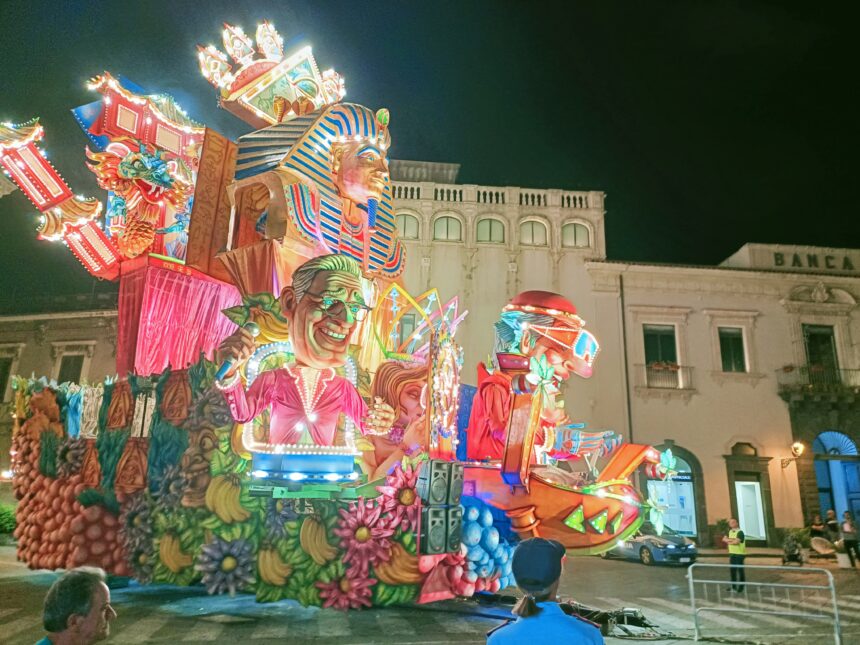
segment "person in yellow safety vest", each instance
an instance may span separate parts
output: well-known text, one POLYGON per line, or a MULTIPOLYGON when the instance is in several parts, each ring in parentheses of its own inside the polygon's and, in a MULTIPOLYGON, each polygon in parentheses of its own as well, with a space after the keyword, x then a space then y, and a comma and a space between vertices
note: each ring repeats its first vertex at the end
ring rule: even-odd
POLYGON ((727 544, 729 552, 729 556, 731 585, 728 590, 740 593, 744 590, 745 584, 744 562, 746 554, 745 536, 742 530, 740 530, 738 521, 733 518, 728 521, 730 530, 728 535, 722 538, 723 542, 727 544))

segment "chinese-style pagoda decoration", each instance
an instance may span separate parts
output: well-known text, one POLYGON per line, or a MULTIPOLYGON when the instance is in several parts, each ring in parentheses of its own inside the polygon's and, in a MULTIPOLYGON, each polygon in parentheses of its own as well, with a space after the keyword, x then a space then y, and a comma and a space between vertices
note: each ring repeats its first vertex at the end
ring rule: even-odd
POLYGON ((22 190, 41 213, 38 228, 39 238, 64 242, 93 276, 113 280, 118 274, 120 256, 116 248, 100 227, 98 219, 102 211, 102 203, 95 199, 87 199, 74 195, 71 189, 37 146, 44 136, 44 129, 37 118, 17 125, 7 123, 0 125, 0 162, 6 175, 22 190))

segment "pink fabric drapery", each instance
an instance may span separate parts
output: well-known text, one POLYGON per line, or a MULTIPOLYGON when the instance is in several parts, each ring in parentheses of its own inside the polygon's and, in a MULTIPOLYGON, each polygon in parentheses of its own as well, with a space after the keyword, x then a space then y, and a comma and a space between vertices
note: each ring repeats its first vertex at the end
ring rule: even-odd
POLYGON ((251 245, 220 253, 217 257, 230 274, 233 282, 244 295, 268 292, 278 297, 284 287, 291 284, 292 275, 296 268, 314 256, 311 248, 286 240, 266 239, 251 245))
POLYGON ((163 261, 150 257, 147 262, 127 272, 124 266, 120 288, 117 355, 117 368, 119 375, 132 371, 139 375, 158 374, 167 368, 182 369, 197 361, 202 351, 210 360, 217 345, 237 327, 220 312, 224 309, 240 304, 242 299, 234 286, 213 279, 183 265, 163 261))

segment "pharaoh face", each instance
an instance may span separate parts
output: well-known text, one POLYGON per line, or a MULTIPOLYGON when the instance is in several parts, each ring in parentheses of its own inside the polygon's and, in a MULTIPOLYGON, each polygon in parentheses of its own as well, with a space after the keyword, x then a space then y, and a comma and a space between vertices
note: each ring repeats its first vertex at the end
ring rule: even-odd
POLYGON ((365 317, 369 309, 364 303, 362 285, 358 277, 346 272, 324 270, 316 274, 308 289, 297 302, 292 287, 284 288, 281 301, 283 312, 289 323, 292 346, 297 364, 320 369, 342 366, 346 360, 350 337, 356 324, 365 317))
POLYGON ((388 173, 388 162, 384 151, 369 141, 363 140, 344 143, 336 143, 332 145, 334 183, 341 197, 365 206, 369 199, 381 200, 388 173))

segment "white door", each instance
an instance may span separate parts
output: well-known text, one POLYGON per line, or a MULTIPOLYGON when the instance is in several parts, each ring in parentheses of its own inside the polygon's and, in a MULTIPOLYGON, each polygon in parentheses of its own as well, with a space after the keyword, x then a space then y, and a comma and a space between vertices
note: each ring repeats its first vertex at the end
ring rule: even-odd
POLYGON ((738 521, 746 539, 757 540, 766 540, 766 532, 760 486, 759 482, 743 482, 735 481, 736 499, 738 511, 738 521))
POLYGON ((682 535, 695 537, 697 533, 693 486, 692 481, 680 481, 672 479, 667 481, 649 480, 647 484, 649 497, 655 499, 661 505, 668 508, 663 515, 664 524, 682 535))

